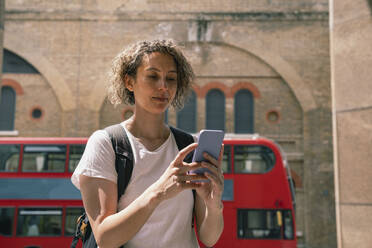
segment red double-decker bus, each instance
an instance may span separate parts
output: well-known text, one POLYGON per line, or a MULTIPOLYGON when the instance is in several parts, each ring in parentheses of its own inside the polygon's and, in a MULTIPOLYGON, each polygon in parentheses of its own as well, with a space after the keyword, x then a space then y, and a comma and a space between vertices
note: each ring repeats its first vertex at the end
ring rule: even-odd
POLYGON ((87 139, 83 138, 0 138, 0 241, 1 247, 27 248, 41 248, 50 247, 61 248, 69 247, 75 230, 76 218, 82 214, 83 210, 80 192, 72 185, 70 178, 84 150, 87 139))
MULTIPOLYGON (((27 248, 43 248, 47 247, 62 248, 69 247, 74 233, 77 218, 83 212, 83 208, 80 192, 72 185, 70 178, 79 161, 84 150, 87 138, 0 138, 0 241, 1 247, 27 248)), ((288 166, 278 146, 270 140, 256 136, 252 136, 245 139, 224 139, 225 148, 223 166, 225 181, 223 198, 225 227, 221 237, 215 247, 245 247, 270 248, 274 247, 291 248, 296 248, 294 212, 294 194, 288 166)))
POLYGON ((289 166, 279 146, 274 142, 265 138, 254 135, 244 139, 224 139, 224 153, 223 168, 225 180, 223 197, 224 207, 224 219, 225 223, 222 235, 215 247, 242 247, 265 248, 293 248, 297 247, 295 223, 295 199, 293 183, 290 174, 289 166))

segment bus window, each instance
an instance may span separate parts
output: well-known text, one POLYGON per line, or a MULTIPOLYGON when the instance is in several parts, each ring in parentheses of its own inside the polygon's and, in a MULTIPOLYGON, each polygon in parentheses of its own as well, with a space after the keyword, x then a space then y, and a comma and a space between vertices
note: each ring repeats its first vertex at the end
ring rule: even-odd
POLYGON ((66 145, 25 145, 24 150, 22 168, 22 172, 64 172, 66 152, 66 145))
POLYGON ((65 231, 65 235, 68 236, 73 236, 75 232, 76 225, 78 217, 82 215, 84 211, 84 209, 79 207, 68 207, 66 210, 66 214, 65 231))
POLYGON ((278 217, 277 210, 256 210, 238 209, 238 238, 245 239, 281 239, 281 226, 280 220, 278 217))
POLYGON ((77 166, 81 158, 85 148, 85 145, 70 145, 69 163, 69 172, 73 172, 77 166))
POLYGON ((62 216, 62 208, 20 208, 18 213, 17 236, 61 236, 62 216))
POLYGON ((294 239, 293 224, 293 220, 291 211, 287 210, 285 211, 283 211, 284 221, 284 239, 286 239, 290 240, 294 239))
POLYGON ((8 207, 0 207, 0 237, 1 235, 6 236, 11 236, 12 234, 13 225, 14 213, 14 208, 8 207))
POLYGON ((222 169, 224 173, 231 173, 231 146, 229 145, 225 145, 224 147, 224 151, 222 165, 222 169))
POLYGON ((18 170, 19 156, 20 146, 18 145, 0 145, 0 171, 7 172, 15 172, 18 170))
POLYGON ((273 152, 269 147, 261 146, 235 145, 234 148, 234 167, 235 173, 265 173, 269 171, 274 167, 275 163, 275 156, 273 152))

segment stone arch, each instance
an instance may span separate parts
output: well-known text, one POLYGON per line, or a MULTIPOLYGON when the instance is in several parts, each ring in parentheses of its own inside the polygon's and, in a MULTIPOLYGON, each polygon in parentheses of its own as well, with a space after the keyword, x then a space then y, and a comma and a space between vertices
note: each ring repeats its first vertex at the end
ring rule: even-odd
MULTIPOLYGON (((285 60, 279 55, 273 52, 266 48, 266 49, 257 46, 241 47, 239 45, 224 43, 226 42, 205 42, 208 44, 216 46, 224 46, 232 48, 240 51, 247 54, 252 55, 256 57, 263 62, 280 76, 286 82, 293 92, 301 107, 304 112, 307 112, 311 110, 316 108, 316 104, 315 100, 312 95, 311 91, 307 85, 293 67, 290 63, 285 60)), ((93 110, 98 111, 101 107, 106 97, 106 85, 102 84, 95 84, 89 99, 89 106, 92 106, 93 110)), ((197 42, 184 42, 185 46, 197 44, 197 42)), ((197 93, 198 97, 201 96, 197 93)))
POLYGON ((58 101, 63 111, 68 111, 72 110, 76 108, 75 99, 70 89, 64 79, 62 75, 54 65, 50 62, 41 54, 35 51, 35 48, 28 43, 23 41, 20 37, 11 33, 7 33, 4 37, 4 47, 10 51, 18 55, 26 60, 35 67, 39 71, 49 84, 55 93, 58 101))
POLYGON ((243 52, 248 53, 260 59, 280 75, 283 79, 289 86, 293 92, 301 107, 304 112, 307 112, 311 110, 316 108, 316 102, 307 84, 303 81, 301 77, 296 71, 291 64, 286 61, 279 55, 269 49, 256 46, 249 45, 249 47, 241 47, 238 45, 233 44, 229 44, 222 42, 213 42, 213 44, 231 47, 239 50, 243 52))

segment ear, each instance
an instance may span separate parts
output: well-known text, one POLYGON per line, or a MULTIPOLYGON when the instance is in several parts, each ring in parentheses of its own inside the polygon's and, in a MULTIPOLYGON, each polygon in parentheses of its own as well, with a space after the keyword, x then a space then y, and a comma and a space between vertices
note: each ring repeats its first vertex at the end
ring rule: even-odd
POLYGON ((126 89, 127 89, 131 92, 133 92, 134 79, 130 76, 129 75, 125 75, 124 80, 124 84, 126 89))

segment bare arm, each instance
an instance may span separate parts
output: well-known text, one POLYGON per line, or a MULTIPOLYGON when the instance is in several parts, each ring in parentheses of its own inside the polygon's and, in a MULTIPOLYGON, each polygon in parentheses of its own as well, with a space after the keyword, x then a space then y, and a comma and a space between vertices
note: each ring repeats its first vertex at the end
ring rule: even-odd
POLYGON ((224 181, 221 164, 223 153, 223 149, 222 147, 218 161, 210 156, 205 154, 205 158, 210 162, 202 162, 202 166, 209 169, 210 173, 206 172, 205 175, 210 181, 202 184, 202 187, 198 188, 195 205, 196 217, 196 225, 198 233, 200 239, 206 246, 211 247, 217 242, 224 228, 223 211, 222 196, 224 181))
POLYGON ((117 213, 117 185, 110 181, 104 179, 89 177, 80 175, 81 191, 83 198, 84 206, 88 215, 93 232, 97 243, 101 248, 110 247, 118 247, 125 243, 133 237, 145 223, 156 207, 160 202, 159 196, 149 188, 125 209, 117 213))
POLYGON ((196 143, 187 147, 180 152, 162 176, 152 185, 147 189, 134 201, 127 207, 119 212, 117 212, 117 185, 110 181, 103 179, 84 176, 80 175, 80 187, 84 204, 96 241, 100 248, 111 247, 117 247, 124 244, 136 234, 146 222, 156 208, 163 200, 171 198, 185 189, 196 188, 201 186, 196 183, 192 183, 191 180, 197 180, 205 177, 185 174, 190 170, 200 168, 200 164, 186 164, 182 162, 186 155, 196 147, 196 143))

